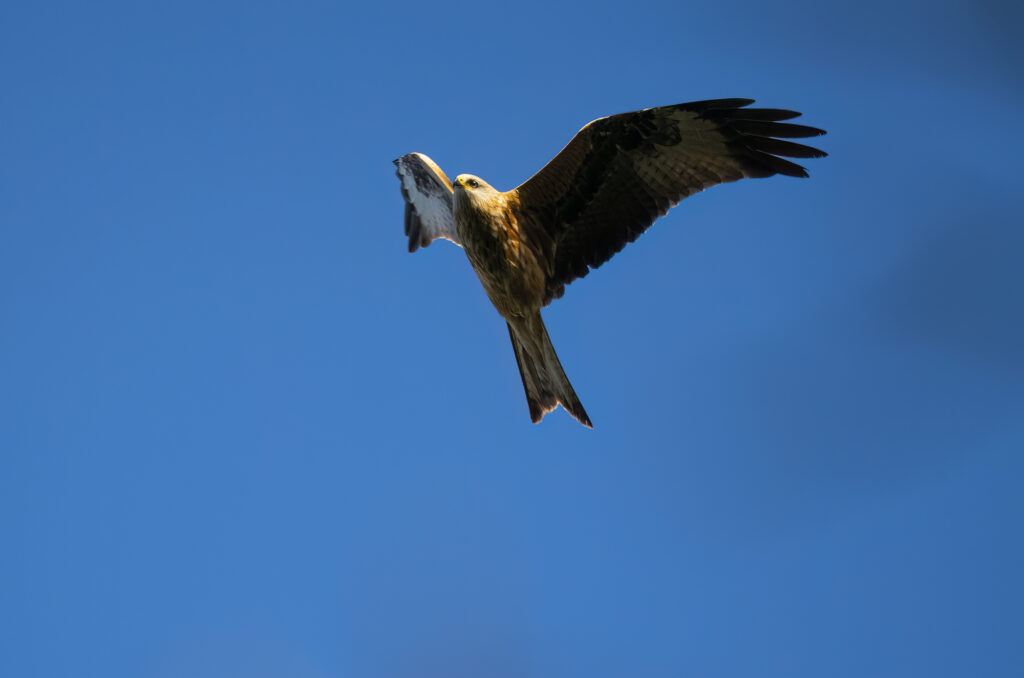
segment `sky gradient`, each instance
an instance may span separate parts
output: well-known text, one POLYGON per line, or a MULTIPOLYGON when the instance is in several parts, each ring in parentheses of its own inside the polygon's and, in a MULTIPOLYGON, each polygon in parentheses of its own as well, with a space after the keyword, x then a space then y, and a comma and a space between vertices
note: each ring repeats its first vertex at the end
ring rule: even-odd
POLYGON ((1020 168, 1024 67, 1021 11, 1003 3, 867 2, 834 6, 740 1, 728 4, 422 3, 7 3, 0 11, 0 624, 0 675, 15 677, 539 677, 1010 676, 1024 667, 1024 497, 1024 274, 1020 168), (755 97, 762 106, 798 109, 830 134, 812 141, 831 156, 806 162, 812 178, 739 181, 693 196, 544 312, 564 368, 597 428, 589 432, 559 410, 532 426, 506 330, 459 249, 444 242, 408 255, 392 158, 420 150, 453 176, 469 171, 504 191, 527 179, 593 117, 640 108, 717 97, 755 97))

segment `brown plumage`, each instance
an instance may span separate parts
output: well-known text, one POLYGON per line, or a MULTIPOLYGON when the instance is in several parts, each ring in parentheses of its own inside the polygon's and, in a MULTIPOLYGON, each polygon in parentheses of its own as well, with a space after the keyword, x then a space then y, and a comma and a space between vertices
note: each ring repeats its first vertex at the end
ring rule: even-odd
POLYGON ((563 371, 540 315, 540 309, 563 294, 565 286, 601 265, 685 197, 719 183, 778 174, 806 178, 804 168, 780 157, 811 158, 827 155, 818 149, 784 140, 825 134, 821 129, 783 122, 800 114, 789 110, 743 108, 754 101, 747 99, 721 99, 648 109, 601 118, 583 127, 557 156, 518 188, 501 193, 476 176, 460 175, 451 183, 437 165, 423 154, 414 153, 395 160, 406 201, 406 229, 410 252, 441 237, 462 245, 492 303, 507 322, 533 422, 561 403, 582 425, 592 425, 563 371))

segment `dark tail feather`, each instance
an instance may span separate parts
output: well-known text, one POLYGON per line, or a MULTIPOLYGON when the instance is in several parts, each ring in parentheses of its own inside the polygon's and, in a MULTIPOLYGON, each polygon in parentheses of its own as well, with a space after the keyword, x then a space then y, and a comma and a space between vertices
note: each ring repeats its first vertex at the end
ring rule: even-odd
POLYGON ((583 426, 594 428, 590 420, 564 372, 547 332, 539 311, 535 311, 534 315, 509 321, 508 328, 527 398, 531 419, 535 423, 539 423, 545 414, 553 410, 559 404, 583 426))

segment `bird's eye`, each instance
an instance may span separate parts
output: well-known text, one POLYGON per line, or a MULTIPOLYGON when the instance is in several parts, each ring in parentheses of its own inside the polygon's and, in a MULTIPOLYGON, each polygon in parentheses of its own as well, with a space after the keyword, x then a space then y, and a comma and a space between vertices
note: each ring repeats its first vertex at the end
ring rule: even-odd
POLYGON ((477 180, 473 179, 469 179, 467 182, 469 186, 473 188, 477 188, 479 187, 479 183, 477 180))

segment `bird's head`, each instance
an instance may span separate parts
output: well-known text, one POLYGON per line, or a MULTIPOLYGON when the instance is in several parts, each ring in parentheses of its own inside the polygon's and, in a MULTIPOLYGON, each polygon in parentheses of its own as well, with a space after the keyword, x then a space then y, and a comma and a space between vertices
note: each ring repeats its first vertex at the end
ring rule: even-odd
POLYGON ((482 179, 476 176, 468 174, 460 174, 455 179, 453 183, 453 190, 458 191, 461 189, 470 193, 487 194, 497 193, 497 191, 482 179))
POLYGON ((456 213, 466 210, 481 212, 495 213, 503 209, 505 205, 504 194, 498 191, 477 176, 466 174, 459 174, 453 182, 454 198, 453 208, 456 213))

